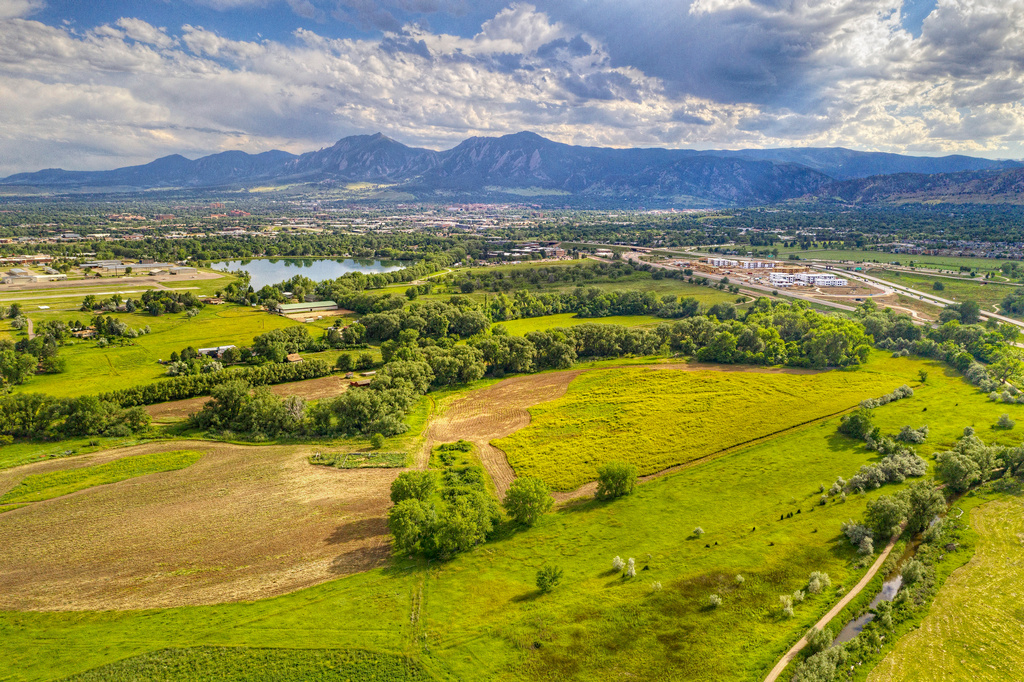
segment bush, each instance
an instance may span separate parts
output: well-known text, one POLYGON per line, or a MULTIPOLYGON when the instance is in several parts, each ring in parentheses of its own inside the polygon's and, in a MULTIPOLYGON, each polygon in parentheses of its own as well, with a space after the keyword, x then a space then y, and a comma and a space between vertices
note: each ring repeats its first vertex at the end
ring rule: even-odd
POLYGON ((612 461, 601 466, 598 470, 598 485, 596 499, 610 499, 630 494, 634 490, 638 475, 637 469, 634 465, 619 461, 612 461))
POLYGON ((908 586, 913 585, 921 580, 925 574, 925 565, 916 559, 911 559, 903 568, 902 573, 903 583, 908 586))
POLYGON ((735 576, 735 582, 738 588, 743 586, 745 582, 745 578, 743 575, 739 574, 735 576))
POLYGON ((811 573, 808 583, 807 591, 813 594, 818 594, 824 589, 831 587, 831 581, 830 577, 827 573, 816 571, 811 573))
POLYGON ((807 649, 810 651, 811 655, 816 654, 830 648, 835 638, 834 632, 828 627, 821 629, 814 628, 807 634, 807 649))
POLYGON ((390 496, 393 503, 398 504, 405 500, 412 499, 424 502, 428 500, 436 487, 436 478, 432 471, 407 471, 401 473, 392 483, 390 496))
POLYGON ((714 609, 719 607, 722 603, 721 597, 717 594, 711 594, 708 598, 709 606, 714 609))
POLYGON ((621 572, 625 567, 625 563, 619 556, 615 556, 612 561, 613 570, 617 572, 621 572))
POLYGON ((379 433, 375 433, 370 437, 370 442, 372 449, 377 450, 381 449, 384 445, 385 439, 383 435, 379 433))
POLYGON ((693 536, 694 536, 699 539, 700 538, 705 534, 705 532, 702 527, 698 526, 693 530, 693 536))
POLYGON ((545 513, 551 508, 554 502, 547 485, 541 479, 527 477, 515 479, 509 487, 503 505, 508 513, 515 521, 524 525, 531 526, 545 513))
POLYGON ((563 570, 555 566, 548 565, 543 567, 537 572, 536 579, 536 585, 543 595, 548 593, 556 587, 561 582, 563 575, 563 570))
POLYGON ((1008 414, 1004 413, 1000 417, 996 425, 997 428, 1009 430, 1014 428, 1015 423, 1008 414))
POLYGON ((635 565, 635 561, 633 558, 629 558, 627 563, 625 575, 626 577, 631 578, 635 577, 636 573, 635 565))

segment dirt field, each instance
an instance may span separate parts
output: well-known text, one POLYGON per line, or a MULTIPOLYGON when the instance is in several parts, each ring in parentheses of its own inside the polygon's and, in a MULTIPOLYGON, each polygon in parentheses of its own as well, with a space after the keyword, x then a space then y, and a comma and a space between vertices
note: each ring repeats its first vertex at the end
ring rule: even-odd
POLYGON ((426 433, 426 442, 418 457, 416 465, 420 468, 426 468, 430 450, 437 443, 452 442, 462 439, 477 444, 484 465, 494 484, 498 494, 502 498, 515 475, 503 451, 491 445, 490 441, 506 436, 528 425, 530 421, 528 407, 557 398, 565 393, 570 383, 581 371, 570 371, 515 377, 473 392, 455 402, 431 422, 426 433))
POLYGON ((0 552, 0 609, 38 610, 132 609, 259 599, 281 594, 380 565, 389 556, 386 517, 390 486, 399 469, 339 470, 308 465, 306 448, 291 446, 243 446, 185 441, 144 445, 65 460, 48 461, 0 472, 0 495, 28 474, 93 465, 128 455, 193 448, 205 453, 198 463, 182 470, 148 475, 83 491, 0 514, 0 533, 5 551, 0 552))
MULTIPOLYGON (((270 390, 278 396, 285 397, 294 395, 309 400, 314 400, 338 396, 347 389, 350 380, 344 379, 342 375, 334 375, 315 379, 272 385, 270 390)), ((154 421, 161 422, 171 422, 185 419, 191 414, 200 410, 210 398, 204 396, 189 399, 156 404, 144 407, 154 421)))
MULTIPOLYGON (((168 275, 107 277, 4 285, 0 286, 0 296, 11 293, 39 292, 44 293, 48 290, 69 289, 69 294, 77 293, 77 289, 84 287, 90 288, 98 286, 122 288, 140 286, 154 286, 160 289, 166 289, 164 283, 177 283, 202 280, 221 279, 225 275, 200 271, 194 274, 182 275, 168 275)), ((18 298, 11 300, 23 300, 18 298)))
POLYGON ((355 315, 354 311, 342 309, 327 311, 320 311, 283 315, 283 317, 299 322, 304 322, 307 320, 315 320, 322 317, 339 317, 349 315, 355 315))

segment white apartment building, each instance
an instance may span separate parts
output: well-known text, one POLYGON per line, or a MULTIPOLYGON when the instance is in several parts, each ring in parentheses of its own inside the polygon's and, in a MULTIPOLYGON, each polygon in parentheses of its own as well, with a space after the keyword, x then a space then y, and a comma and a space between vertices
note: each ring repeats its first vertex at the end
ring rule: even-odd
POLYGON ((708 265, 715 267, 736 267, 739 265, 739 261, 735 260, 717 258, 713 258, 709 257, 707 260, 708 265))
POLYGON ((769 282, 774 286, 786 287, 791 286, 848 286, 848 280, 829 273, 798 273, 794 274, 778 273, 771 273, 769 276, 769 282))
POLYGON ((775 263, 771 261, 760 261, 742 260, 738 262, 740 267, 746 269, 756 269, 773 268, 775 267, 775 263))

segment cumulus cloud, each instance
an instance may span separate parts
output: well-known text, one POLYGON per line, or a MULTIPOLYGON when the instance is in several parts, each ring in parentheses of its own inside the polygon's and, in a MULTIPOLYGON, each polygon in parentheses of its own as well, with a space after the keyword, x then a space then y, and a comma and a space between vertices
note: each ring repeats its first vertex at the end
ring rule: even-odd
MULTIPOLYGON (((301 28, 288 40, 235 40, 209 28, 187 24, 168 30, 131 17, 88 29, 49 26, 18 13, 0 22, 0 174, 46 167, 109 168, 172 153, 196 155, 236 148, 256 152, 277 147, 297 152, 326 145, 344 135, 382 131, 409 144, 445 149, 468 137, 531 130, 560 141, 587 145, 720 148, 807 145, 932 152, 961 151, 1020 156, 1024 131, 1024 0, 995 5, 978 0, 942 0, 924 21, 918 39, 902 28, 899 0, 697 0, 687 14, 629 0, 585 0, 597 20, 563 9, 556 11, 518 2, 499 9, 474 32, 453 35, 406 23, 373 38, 335 38, 301 28)), ((444 0, 395 0, 362 4, 354 0, 334 6, 357 14, 372 5, 389 12, 459 11, 457 3, 444 0)), ((295 11, 327 11, 319 0, 293 0, 295 11)), ((248 0, 206 0, 221 7, 237 6, 248 0)))

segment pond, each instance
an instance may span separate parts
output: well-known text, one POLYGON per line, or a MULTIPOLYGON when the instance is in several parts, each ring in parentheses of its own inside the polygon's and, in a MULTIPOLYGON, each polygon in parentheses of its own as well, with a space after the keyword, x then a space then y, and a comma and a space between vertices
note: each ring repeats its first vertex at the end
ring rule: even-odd
POLYGON ((236 260, 213 262, 211 268, 218 270, 229 271, 246 270, 251 276, 251 286, 258 291, 262 286, 276 284, 292 278, 296 275, 302 275, 316 281, 334 279, 351 272, 361 272, 367 274, 379 274, 402 269, 406 265, 399 261, 386 261, 336 258, 269 258, 265 259, 236 260))

